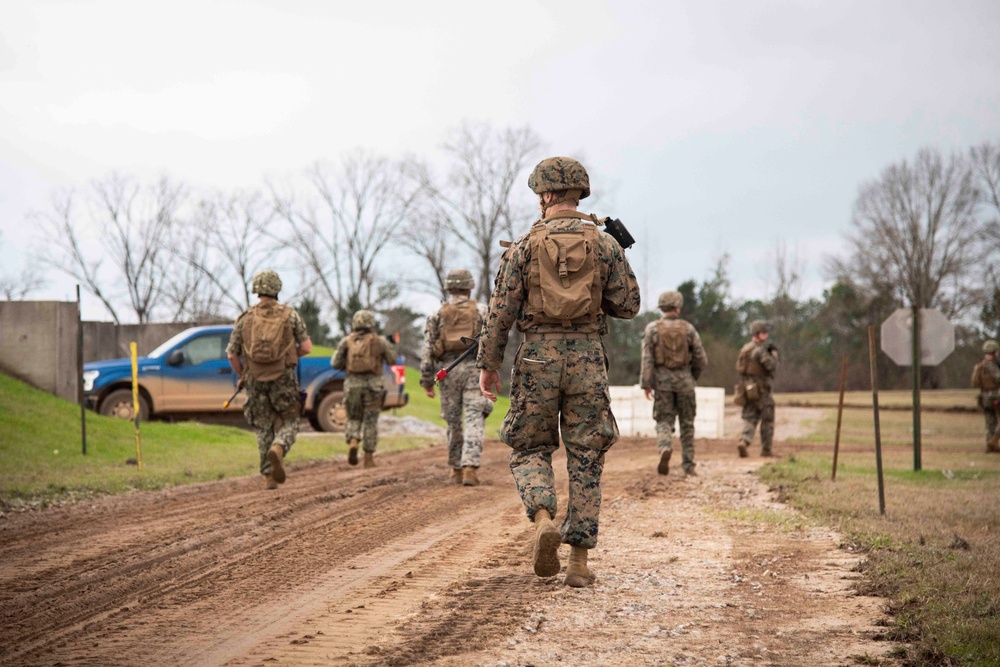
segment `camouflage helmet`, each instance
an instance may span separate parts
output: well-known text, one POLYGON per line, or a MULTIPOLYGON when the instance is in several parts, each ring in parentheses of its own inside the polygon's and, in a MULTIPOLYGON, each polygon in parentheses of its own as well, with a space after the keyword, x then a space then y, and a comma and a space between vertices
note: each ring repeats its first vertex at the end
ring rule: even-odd
POLYGON ((590 193, 589 177, 583 165, 570 157, 552 157, 541 161, 534 169, 528 178, 528 184, 532 191, 539 195, 545 192, 568 190, 581 190, 580 199, 588 197, 590 193))
POLYGON ((751 337, 761 333, 768 333, 769 326, 767 322, 763 320, 755 320, 750 324, 750 329, 751 337))
POLYGON ((447 291, 456 290, 471 290, 474 286, 474 280, 471 272, 466 269, 452 269, 447 274, 445 282, 445 288, 447 291))
POLYGON ((665 310, 673 308, 680 310, 683 306, 683 297, 681 293, 677 291, 666 291, 661 293, 658 300, 658 306, 660 310, 665 310))
POLYGON ((352 330, 374 330, 376 327, 376 322, 374 314, 369 310, 358 310, 353 316, 352 321, 352 330))
POLYGON ((278 295, 282 287, 282 282, 277 272, 273 270, 267 269, 255 274, 252 280, 252 293, 260 295, 275 297, 278 295))
POLYGON ((1000 344, 995 340, 991 339, 984 342, 982 349, 984 353, 989 354, 996 354, 1000 349, 1000 344))

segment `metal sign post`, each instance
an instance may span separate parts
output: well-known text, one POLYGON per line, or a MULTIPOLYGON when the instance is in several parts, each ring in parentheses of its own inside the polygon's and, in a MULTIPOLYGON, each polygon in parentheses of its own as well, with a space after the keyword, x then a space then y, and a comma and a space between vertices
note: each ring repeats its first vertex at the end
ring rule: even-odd
POLYGON ((954 327, 941 312, 935 309, 901 308, 888 317, 881 325, 881 350, 899 366, 912 366, 914 470, 921 471, 921 435, 920 402, 921 366, 937 366, 954 351, 955 345, 954 327))

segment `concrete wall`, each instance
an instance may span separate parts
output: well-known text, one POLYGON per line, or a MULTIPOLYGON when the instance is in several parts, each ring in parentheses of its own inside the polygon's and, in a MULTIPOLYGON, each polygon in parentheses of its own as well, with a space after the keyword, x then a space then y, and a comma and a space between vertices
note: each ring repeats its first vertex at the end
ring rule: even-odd
POLYGON ((83 325, 84 331, 84 362, 130 357, 129 343, 136 340, 139 357, 145 355, 176 334, 188 328, 199 325, 195 323, 167 323, 145 324, 117 325, 111 322, 84 321, 83 325))
POLYGON ((18 378, 38 388, 73 402, 77 401, 78 384, 77 363, 77 325, 78 319, 77 304, 73 302, 39 301, 0 301, 0 371, 18 378))
MULTIPOLYGON (((610 386, 612 408, 622 436, 649 437, 656 437, 655 424, 652 415, 653 400, 647 400, 642 389, 637 386, 610 386)), ((696 387, 697 411, 695 421, 695 438, 718 439, 723 437, 724 427, 725 389, 712 387, 696 387)), ((675 422, 675 440, 679 435, 679 429, 675 422)))

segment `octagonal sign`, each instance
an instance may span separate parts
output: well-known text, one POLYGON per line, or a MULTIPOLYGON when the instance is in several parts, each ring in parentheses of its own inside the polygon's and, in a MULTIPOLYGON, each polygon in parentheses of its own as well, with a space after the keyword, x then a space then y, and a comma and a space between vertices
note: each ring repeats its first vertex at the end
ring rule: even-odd
MULTIPOLYGON (((936 366, 951 354, 955 347, 954 327, 940 311, 926 308, 921 310, 920 320, 921 366, 936 366)), ((912 309, 902 308, 897 310, 881 324, 881 349, 899 366, 910 366, 912 359, 912 309)))

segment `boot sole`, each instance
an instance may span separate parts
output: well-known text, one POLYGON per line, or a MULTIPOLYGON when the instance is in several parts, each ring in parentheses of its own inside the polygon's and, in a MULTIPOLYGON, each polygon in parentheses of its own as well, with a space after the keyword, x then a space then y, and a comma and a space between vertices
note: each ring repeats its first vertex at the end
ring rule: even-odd
POLYGON ((657 469, 658 474, 663 475, 668 475, 669 471, 669 461, 671 457, 671 452, 665 450, 661 455, 659 463, 657 469))
POLYGON ((349 449, 348 460, 348 464, 353 466, 358 464, 358 450, 357 446, 349 449))
POLYGON ((283 465, 283 457, 276 452, 274 448, 268 449, 267 457, 272 469, 272 478, 278 483, 284 483, 286 479, 286 474, 283 465))
POLYGON ((745 445, 741 445, 739 446, 738 447, 739 457, 742 458, 747 458, 748 456, 748 451, 746 446, 745 445))
POLYGON ((558 549, 562 540, 561 534, 552 524, 541 530, 540 534, 536 537, 534 559, 534 573, 540 577, 549 577, 556 576, 560 570, 560 564, 558 556, 558 549))

